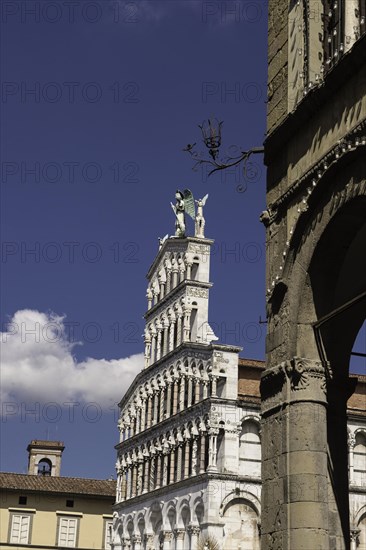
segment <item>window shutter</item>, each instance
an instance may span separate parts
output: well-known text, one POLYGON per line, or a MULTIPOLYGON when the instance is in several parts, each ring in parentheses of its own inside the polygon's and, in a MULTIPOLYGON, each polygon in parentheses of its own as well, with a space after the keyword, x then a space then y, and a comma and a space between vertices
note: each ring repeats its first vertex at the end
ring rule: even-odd
POLYGON ((66 547, 75 547, 76 543, 77 519, 75 518, 60 518, 59 539, 58 545, 66 547))
POLYGON ((29 540, 29 536, 30 516, 20 515, 15 513, 12 517, 12 522, 10 542, 13 543, 19 543, 28 544, 29 540))

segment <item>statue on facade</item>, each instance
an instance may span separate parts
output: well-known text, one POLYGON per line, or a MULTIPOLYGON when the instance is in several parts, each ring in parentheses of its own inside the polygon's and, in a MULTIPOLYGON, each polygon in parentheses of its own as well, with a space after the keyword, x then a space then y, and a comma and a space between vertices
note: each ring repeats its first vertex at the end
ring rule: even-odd
POLYGON ((203 214, 203 207, 204 207, 206 203, 208 198, 208 194, 207 194, 201 199, 199 199, 195 201, 197 205, 197 213, 195 217, 195 237, 204 238, 204 234, 205 220, 203 214))
POLYGON ((182 192, 178 189, 175 196, 176 200, 176 204, 174 206, 171 202, 171 206, 174 212, 176 217, 175 228, 175 236, 177 237, 184 238, 186 229, 185 218, 186 213, 195 221, 195 208, 193 194, 189 189, 186 189, 182 192))

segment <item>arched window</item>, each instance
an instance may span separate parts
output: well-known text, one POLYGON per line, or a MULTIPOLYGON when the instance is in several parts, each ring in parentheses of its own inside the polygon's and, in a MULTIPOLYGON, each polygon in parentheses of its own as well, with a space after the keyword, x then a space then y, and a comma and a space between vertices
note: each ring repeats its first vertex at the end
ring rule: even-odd
POLYGON ((51 476, 52 467, 52 463, 49 459, 45 458, 41 460, 40 460, 38 464, 38 469, 37 474, 43 476, 51 476))
POLYGON ((243 422, 239 444, 239 471, 240 475, 260 477, 261 473, 261 449, 259 431, 259 427, 256 421, 252 420, 247 420, 243 422))
POLYGON ((363 432, 359 432, 356 434, 356 438, 354 450, 354 476, 355 484, 359 486, 366 486, 366 434, 363 432))

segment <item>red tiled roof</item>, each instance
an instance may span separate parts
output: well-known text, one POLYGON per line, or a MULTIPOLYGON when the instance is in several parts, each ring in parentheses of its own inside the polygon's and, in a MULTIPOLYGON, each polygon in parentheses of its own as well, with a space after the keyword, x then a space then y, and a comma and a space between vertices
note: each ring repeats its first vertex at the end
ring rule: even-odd
POLYGON ((32 491, 52 493, 90 495, 104 497, 114 497, 116 490, 116 480, 99 480, 82 478, 43 476, 0 472, 0 489, 5 490, 11 490, 32 491))

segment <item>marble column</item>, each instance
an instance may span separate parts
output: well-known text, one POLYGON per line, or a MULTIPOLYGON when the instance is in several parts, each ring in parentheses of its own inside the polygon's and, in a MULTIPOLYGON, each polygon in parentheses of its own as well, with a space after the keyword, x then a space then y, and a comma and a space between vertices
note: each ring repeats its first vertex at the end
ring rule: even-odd
POLYGON ((173 384, 173 406, 172 415, 174 415, 177 413, 178 397, 178 380, 179 379, 175 378, 173 384))
POLYGON ((182 316, 180 310, 177 315, 177 344, 176 342, 177 348, 182 342, 182 316))
POLYGON ((192 376, 188 376, 187 393, 187 407, 190 407, 192 404, 192 390, 193 392, 192 385, 192 376))
POLYGON ((167 394, 166 411, 166 415, 168 419, 171 416, 172 412, 172 382, 169 381, 167 384, 167 394))
POLYGON ((163 356, 164 356, 168 353, 169 345, 169 322, 167 318, 165 317, 164 316, 163 323, 163 356))
POLYGON ((167 278, 166 283, 166 294, 168 294, 170 292, 171 288, 171 278, 172 272, 171 274, 171 269, 167 269, 166 274, 167 278))
POLYGON ((142 548, 141 544, 142 540, 140 535, 134 535, 132 539, 134 546, 133 545, 133 550, 142 550, 142 548))
POLYGON ((216 376, 212 376, 211 379, 211 397, 217 397, 217 378, 216 376))
POLYGON ((176 323, 175 319, 171 319, 170 323, 169 332, 169 351, 170 351, 174 350, 175 344, 174 340, 175 338, 175 323, 176 323))
POLYGON ((147 428, 150 428, 152 424, 152 394, 149 394, 147 398, 147 428))
POLYGON ((172 531, 164 531, 163 534, 163 550, 173 550, 172 542, 173 538, 173 534, 172 531))
POLYGON ((177 449, 177 473, 176 480, 177 482, 181 480, 182 478, 182 451, 183 451, 182 447, 182 443, 179 443, 177 449))
POLYGON ((160 391, 160 399, 159 418, 159 422, 161 422, 164 420, 165 402, 165 387, 163 386, 161 386, 160 391))
POLYGON ((159 323, 159 325, 157 328, 157 338, 156 357, 156 361, 160 360, 161 356, 162 356, 161 351, 162 353, 162 328, 159 323))
POLYGON ((186 277, 187 280, 191 280, 191 275, 192 263, 186 263, 187 268, 186 277))
POLYGON ((144 469, 143 488, 143 493, 145 493, 149 491, 149 465, 150 459, 149 457, 145 455, 144 469))
POLYGON ((142 399, 141 412, 140 431, 144 431, 145 430, 146 414, 146 399, 142 399))
POLYGON ((195 436, 193 440, 192 447, 192 475, 197 475, 198 473, 198 446, 197 437, 195 436))
POLYGON ((151 335, 147 332, 145 332, 145 351, 144 355, 145 361, 145 368, 146 368, 150 365, 151 361, 151 335))
POLYGON ((156 332, 153 332, 151 336, 151 350, 150 361, 149 365, 151 365, 155 362, 156 350, 156 332))
POLYGON ((205 380, 203 382, 203 399, 206 399, 208 396, 208 382, 209 381, 205 380))
POLYGON ((209 461, 207 471, 210 472, 216 472, 217 470, 217 436, 219 432, 219 430, 214 428, 211 428, 209 432, 209 461))
POLYGON ((168 483, 168 467, 169 455, 169 451, 167 448, 165 451, 164 449, 163 470, 163 481, 162 486, 166 486, 168 483))
POLYGON ((204 432, 201 432, 200 439, 200 460, 199 473, 201 474, 205 472, 205 464, 206 444, 206 437, 204 432))
POLYGON ((156 459, 156 455, 153 455, 150 460, 150 467, 149 478, 149 482, 148 487, 149 485, 149 491, 151 491, 155 489, 155 479, 156 459))
POLYGON ((189 531, 191 541, 190 548, 195 549, 198 547, 198 543, 200 535, 200 527, 197 525, 190 525, 188 528, 188 533, 189 531))
POLYGON ((185 394, 185 376, 183 375, 181 375, 180 385, 179 396, 179 410, 182 411, 184 410, 185 394))
POLYGON ((355 438, 354 434, 350 433, 348 437, 348 441, 349 461, 349 484, 352 485, 354 484, 354 454, 355 438))
POLYGON ((126 498, 127 500, 131 498, 132 490, 132 465, 129 465, 127 468, 126 472, 127 478, 127 493, 126 498))
POLYGON ((156 480, 156 487, 157 489, 160 488, 161 484, 162 464, 163 460, 163 456, 160 452, 156 457, 156 458, 155 462, 157 471, 156 480))
POLYGON ((137 465, 135 462, 132 467, 132 473, 131 478, 132 476, 132 481, 131 498, 135 497, 137 494, 137 465))
POLYGON ((152 424, 154 425, 158 423, 158 409, 159 401, 160 395, 159 397, 159 392, 155 390, 153 396, 153 404, 154 402, 153 415, 152 424))
POLYGON ((173 269, 172 273, 173 277, 171 278, 173 278, 172 287, 175 288, 177 286, 178 282, 178 269, 173 269))
POLYGON ((183 529, 175 529, 175 533, 176 545, 175 549, 178 550, 185 550, 183 544, 184 546, 184 542, 185 530, 183 529))
POLYGON ((138 461, 137 471, 136 486, 136 494, 138 495, 142 494, 143 488, 143 474, 144 468, 143 459, 141 456, 138 461))
POLYGON ((196 377, 194 380, 195 384, 195 397, 194 402, 196 403, 200 401, 200 379, 196 377))
POLYGON ((186 439, 184 446, 184 479, 188 478, 190 474, 190 440, 186 439))
POLYGON ((175 482, 175 448, 173 447, 170 452, 170 474, 169 483, 171 484, 175 482))
POLYGON ((350 550, 357 550, 357 549, 359 542, 359 536, 361 532, 361 530, 359 529, 351 529, 350 534, 350 544, 351 542, 350 550))

